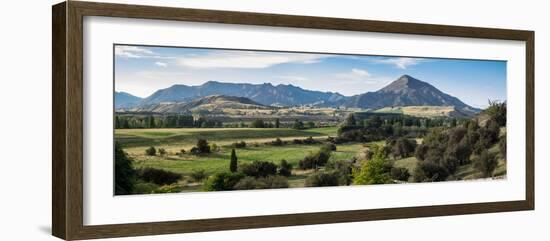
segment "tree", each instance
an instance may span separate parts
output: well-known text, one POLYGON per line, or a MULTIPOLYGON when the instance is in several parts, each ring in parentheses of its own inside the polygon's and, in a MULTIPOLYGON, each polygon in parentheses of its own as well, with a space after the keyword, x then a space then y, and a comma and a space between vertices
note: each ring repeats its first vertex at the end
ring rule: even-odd
POLYGON ((230 163, 230 171, 234 173, 235 172, 237 172, 237 167, 238 163, 237 162, 238 160, 236 154, 235 149, 232 149, 230 163))
POLYGON ((265 124, 263 120, 259 119, 254 120, 251 124, 251 127, 254 128, 265 128, 265 124))
POLYGON ((372 158, 368 161, 364 161, 360 168, 353 171, 353 183, 358 185, 379 184, 393 183, 390 173, 392 166, 392 164, 387 160, 387 156, 383 153, 381 146, 374 146, 373 154, 372 158))
POLYGON ((290 177, 293 167, 293 166, 284 159, 282 159, 279 166, 278 173, 279 175, 288 177, 289 175, 290 177))
POLYGON ((352 113, 350 113, 346 118, 344 124, 346 126, 355 126, 357 125, 355 117, 356 116, 352 113))
POLYGON ((207 141, 208 140, 202 139, 198 139, 197 144, 196 143, 197 150, 199 154, 209 153, 211 152, 210 147, 210 146, 207 141))
POLYGON ((154 156, 156 155, 156 151, 155 147, 152 146, 150 147, 149 148, 145 150, 146 155, 150 156, 154 156))
POLYGON ((489 106, 485 111, 489 116, 499 124, 499 126, 506 126, 506 117, 507 109, 506 102, 502 102, 494 101, 489 100, 489 106))
POLYGON ((279 118, 276 118, 275 123, 275 128, 279 128, 280 126, 280 122, 279 118))
POLYGON ((153 116, 147 116, 147 121, 146 119, 147 125, 146 123, 147 127, 148 128, 155 128, 155 120, 153 116))
POLYGON ((506 148, 507 150, 506 138, 506 134, 500 137, 499 145, 499 149, 501 157, 502 158, 505 160, 507 159, 507 155, 506 148))
POLYGON ((493 173, 496 168, 498 164, 498 161, 495 155, 488 152, 488 151, 484 150, 479 156, 476 161, 475 160, 474 166, 477 170, 481 172, 483 178, 484 177, 492 177, 493 173))
POLYGON ((315 128, 315 123, 311 121, 308 121, 307 124, 307 128, 311 128, 309 129, 314 128, 315 128))
POLYGON ((134 190, 134 186, 135 182, 136 172, 133 167, 133 160, 127 156, 127 155, 123 150, 118 143, 115 143, 115 195, 123 195, 132 194, 134 190))
POLYGON ((296 119, 293 125, 293 129, 295 129, 299 130, 304 129, 304 125, 303 122, 297 119, 296 119))
POLYGON ((247 176, 252 176, 257 178, 260 177, 265 177, 278 174, 277 173, 277 165, 271 162, 267 161, 254 161, 251 163, 244 163, 239 166, 239 168, 240 172, 241 172, 247 176))

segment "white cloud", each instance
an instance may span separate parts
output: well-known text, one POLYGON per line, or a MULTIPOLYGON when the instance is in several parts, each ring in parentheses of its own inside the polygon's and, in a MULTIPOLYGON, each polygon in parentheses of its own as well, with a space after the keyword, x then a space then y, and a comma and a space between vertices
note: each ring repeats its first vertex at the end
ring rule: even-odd
POLYGON ((279 78, 284 80, 293 81, 303 81, 308 80, 307 78, 300 76, 280 76, 279 78))
POLYGON ((374 60, 375 63, 388 64, 394 65, 396 67, 400 69, 406 69, 411 66, 416 65, 423 61, 423 59, 417 58, 398 57, 396 58, 392 58, 378 59, 374 60))
POLYGON ((167 67, 168 65, 169 64, 162 62, 157 62, 159 61, 155 62, 155 66, 156 65, 160 67, 167 67))
POLYGON ((352 74, 359 76, 369 77, 371 75, 367 70, 354 68, 351 70, 352 74))
POLYGON ((115 49, 115 55, 118 56, 129 58, 140 58, 147 57, 154 54, 151 50, 144 48, 133 46, 116 46, 115 49))
POLYGON ((307 64, 316 63, 327 56, 316 54, 300 54, 278 53, 246 52, 236 52, 224 51, 201 56, 192 56, 182 57, 178 59, 178 63, 183 66, 194 68, 267 68, 278 64, 289 63, 298 63, 307 64))

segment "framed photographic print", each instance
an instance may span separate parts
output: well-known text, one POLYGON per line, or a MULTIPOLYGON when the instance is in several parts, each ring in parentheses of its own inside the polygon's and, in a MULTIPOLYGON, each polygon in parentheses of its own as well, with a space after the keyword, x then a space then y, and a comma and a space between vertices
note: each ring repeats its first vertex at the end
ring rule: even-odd
POLYGON ((53 6, 53 235, 68 240, 330 223, 527 210, 534 210, 534 32, 530 31, 238 12, 68 1, 53 6))

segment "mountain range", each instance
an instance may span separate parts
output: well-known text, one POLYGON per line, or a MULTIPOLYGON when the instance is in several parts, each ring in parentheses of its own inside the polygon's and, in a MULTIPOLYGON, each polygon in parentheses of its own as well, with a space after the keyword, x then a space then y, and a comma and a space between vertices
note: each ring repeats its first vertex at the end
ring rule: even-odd
POLYGON ((158 90, 151 95, 143 99, 124 92, 115 92, 115 105, 116 109, 153 110, 165 110, 163 112, 169 112, 197 107, 197 103, 217 101, 221 103, 236 102, 244 105, 265 106, 278 106, 283 107, 292 106, 309 105, 321 107, 343 107, 369 109, 377 109, 386 107, 405 106, 453 106, 456 110, 466 114, 474 114, 480 110, 466 104, 457 98, 445 93, 428 83, 407 75, 404 75, 380 90, 347 97, 336 92, 325 92, 308 90, 292 85, 279 84, 275 86, 269 83, 257 84, 226 83, 214 81, 209 81, 199 86, 175 85, 168 88, 158 90), (241 97, 233 100, 229 97, 241 97))

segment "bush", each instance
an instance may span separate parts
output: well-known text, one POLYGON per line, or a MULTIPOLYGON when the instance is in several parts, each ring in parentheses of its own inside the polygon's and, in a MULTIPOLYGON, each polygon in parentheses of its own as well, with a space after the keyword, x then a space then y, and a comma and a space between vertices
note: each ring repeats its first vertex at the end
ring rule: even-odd
POLYGON ((197 141, 197 145, 195 151, 196 152, 199 154, 211 153, 210 152, 210 145, 208 145, 208 141, 207 141, 204 139, 198 139, 197 141))
POLYGON ((244 163, 239 166, 238 170, 247 176, 252 176, 257 178, 260 177, 266 177, 271 175, 275 175, 277 172, 277 167, 274 163, 267 161, 254 161, 251 163, 244 163))
POLYGON ((221 148, 216 144, 214 143, 210 145, 210 148, 211 152, 219 152, 221 148))
POLYGON ((248 176, 250 177, 245 177, 235 184, 234 189, 237 190, 242 190, 263 189, 289 188, 288 181, 285 177, 279 176, 270 176, 262 178, 255 178, 248 176))
POLYGON ((150 147, 149 148, 145 150, 146 155, 150 156, 154 156, 156 155, 156 151, 155 147, 152 146, 150 147))
POLYGON ((281 161, 279 166, 278 173, 279 175, 287 177, 291 175, 293 167, 293 166, 284 159, 282 160, 281 161))
POLYGON ((246 148, 246 142, 244 141, 239 141, 241 142, 236 142, 231 145, 234 148, 246 148))
POLYGON ((332 160, 328 161, 325 167, 325 170, 334 171, 338 172, 340 176, 340 184, 350 185, 352 181, 353 177, 352 176, 352 166, 355 161, 354 159, 348 161, 344 160, 338 160, 336 161, 332 160))
POLYGON ((203 180, 207 177, 206 175, 206 171, 203 169, 199 169, 195 170, 192 170, 192 172, 190 174, 191 177, 194 181, 199 182, 203 180))
POLYGON ((445 181, 448 176, 449 176, 449 172, 443 167, 435 163, 427 161, 423 161, 419 163, 415 169, 413 177, 414 177, 415 182, 434 182, 445 181))
POLYGON ((254 120, 251 124, 251 127, 254 128, 264 128, 265 126, 265 125, 264 121, 260 119, 258 119, 254 120))
POLYGON ((402 158, 412 156, 415 152, 417 145, 416 141, 412 140, 410 140, 404 137, 397 138, 399 139, 389 141, 389 143, 388 143, 391 147, 391 152, 394 158, 402 158))
POLYGON ((380 184, 393 183, 390 173, 392 166, 392 164, 387 160, 387 156, 383 150, 383 147, 379 146, 373 146, 373 155, 371 159, 367 161, 364 161, 360 168, 353 170, 353 183, 359 185, 380 184))
POLYGON ((335 171, 331 171, 329 172, 318 172, 311 175, 307 177, 305 182, 305 186, 310 187, 334 186, 338 186, 340 183, 340 173, 339 173, 335 171))
POLYGON ((319 142, 314 139, 312 138, 314 137, 310 136, 309 137, 305 139, 302 141, 304 145, 305 144, 316 144, 319 142))
POLYGON ((474 163, 474 167, 479 171, 481 172, 483 178, 484 177, 492 177, 493 173, 496 168, 498 164, 498 161, 495 155, 490 153, 486 151, 483 151, 479 156, 474 163))
POLYGON ((115 143, 115 152, 114 150, 115 156, 115 195, 123 195, 130 194, 134 192, 134 185, 135 181, 136 173, 133 167, 133 160, 127 156, 127 155, 123 150, 118 143, 115 143))
POLYGON ((324 144, 321 148, 322 151, 336 151, 337 149, 336 145, 332 143, 326 143, 328 144, 324 144))
POLYGON ((180 152, 179 152, 176 154, 180 157, 183 157, 184 156, 186 152, 185 149, 181 149, 180 152))
POLYGON ((408 181, 410 175, 407 168, 399 168, 395 167, 391 169, 391 175, 392 179, 397 180, 404 181, 408 181))
POLYGON ((155 189, 156 191, 159 187, 159 186, 153 183, 140 181, 141 182, 137 182, 134 187, 134 192, 132 193, 139 194, 150 194, 155 193, 155 189))
POLYGON ((143 168, 145 169, 140 169, 137 171, 138 177, 139 178, 147 182, 151 182, 156 184, 159 185, 165 185, 174 183, 178 181, 182 177, 180 174, 160 169, 148 168, 143 168))
POLYGON ((164 148, 159 148, 158 150, 160 155, 162 156, 166 155, 167 152, 166 151, 164 148))
POLYGON ((203 187, 205 191, 221 191, 234 190, 234 186, 242 179, 246 176, 245 175, 241 173, 221 172, 222 173, 217 173, 209 177, 205 183, 203 187))
POLYGON ((331 153, 332 152, 324 150, 320 150, 314 153, 311 153, 299 161, 299 168, 302 169, 312 169, 320 167, 325 165, 328 161, 330 159, 331 153))

